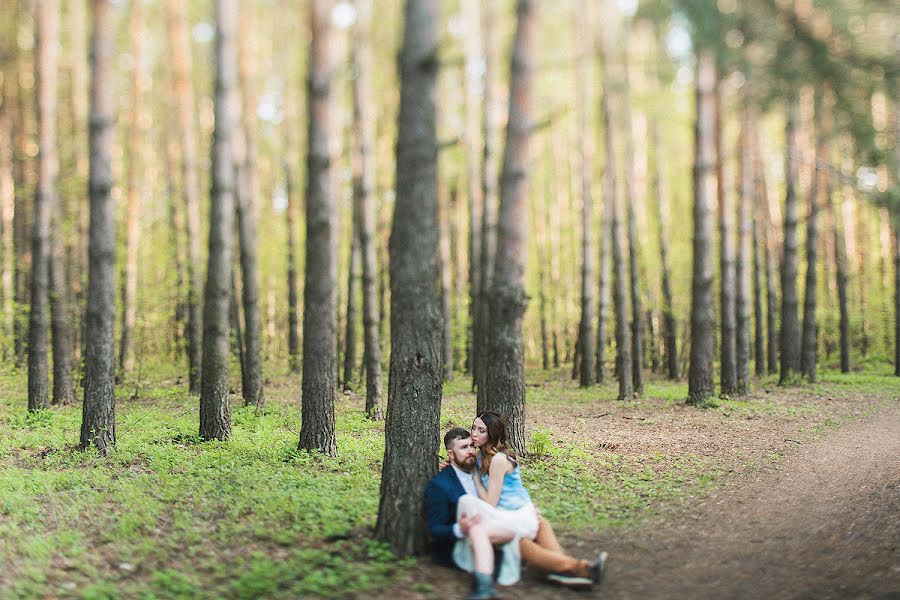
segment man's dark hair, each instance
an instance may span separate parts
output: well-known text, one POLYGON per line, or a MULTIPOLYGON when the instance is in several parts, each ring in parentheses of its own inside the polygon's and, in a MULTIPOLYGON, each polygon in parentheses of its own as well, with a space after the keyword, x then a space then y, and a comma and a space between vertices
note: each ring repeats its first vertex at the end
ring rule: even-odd
POLYGON ((470 432, 465 429, 459 427, 455 427, 447 432, 444 437, 444 442, 445 448, 449 450, 451 445, 458 439, 465 439, 470 437, 470 432))

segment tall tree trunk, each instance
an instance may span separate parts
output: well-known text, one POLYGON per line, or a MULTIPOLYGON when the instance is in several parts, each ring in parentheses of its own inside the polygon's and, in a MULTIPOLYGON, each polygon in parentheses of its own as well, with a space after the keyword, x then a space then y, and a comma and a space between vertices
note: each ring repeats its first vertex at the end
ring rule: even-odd
POLYGON ((88 287, 86 308, 84 394, 80 445, 82 449, 94 444, 104 455, 116 441, 115 414, 115 274, 116 250, 115 204, 111 193, 112 183, 112 151, 114 136, 115 99, 113 61, 115 30, 114 9, 109 0, 92 0, 93 30, 91 36, 91 93, 89 191, 90 205, 88 287))
POLYGON ((354 35, 352 58, 354 73, 352 88, 354 102, 353 121, 354 134, 353 161, 354 182, 353 191, 355 218, 359 225, 358 230, 362 268, 362 299, 364 355, 366 378, 366 413, 369 418, 379 420, 383 419, 381 354, 376 286, 378 278, 377 253, 375 231, 375 179, 374 146, 375 142, 371 77, 372 67, 370 32, 372 16, 372 0, 357 0, 358 15, 354 35))
POLYGON ((624 189, 627 229, 630 291, 632 311, 632 355, 631 359, 634 395, 640 397, 644 392, 643 364, 644 360, 644 338, 642 324, 643 312, 639 276, 640 264, 639 247, 637 241, 635 209, 636 200, 634 191, 635 183, 635 174, 634 170, 635 156, 633 144, 633 125, 630 109, 630 90, 626 48, 623 54, 622 64, 623 74, 623 116, 626 160, 624 189))
POLYGON ((829 154, 827 141, 830 134, 827 112, 827 100, 824 92, 816 90, 815 117, 816 121, 815 132, 817 137, 814 164, 809 195, 809 215, 807 220, 806 243, 807 267, 805 279, 804 308, 801 347, 801 364, 803 374, 810 383, 816 381, 816 370, 818 343, 818 327, 816 315, 818 229, 819 195, 828 192, 828 171, 827 167, 829 154))
POLYGON ((900 219, 895 213, 893 216, 893 237, 895 288, 894 293, 895 307, 894 305, 895 327, 895 353, 894 364, 895 368, 894 375, 900 377, 900 219))
MULTIPOLYGON (((603 204, 603 216, 600 230, 599 251, 598 319, 595 359, 595 369, 598 383, 606 383, 606 354, 608 335, 610 292, 610 276, 612 249, 614 230, 612 225, 616 207, 616 168, 610 110, 607 89, 609 85, 608 80, 604 86, 601 98, 601 110, 604 126, 604 144, 605 158, 602 184, 603 204)), ((619 376, 618 366, 619 362, 617 350, 615 377, 619 376)), ((616 322, 618 325, 618 312, 616 312, 616 322)), ((617 348, 619 341, 617 336, 617 348)))
POLYGON ((781 355, 779 385, 788 385, 794 382, 801 369, 801 356, 800 349, 801 330, 798 314, 798 301, 796 287, 798 252, 797 228, 798 210, 796 194, 798 151, 796 123, 798 109, 796 98, 790 98, 785 132, 786 142, 785 179, 786 183, 783 260, 781 274, 782 302, 781 315, 780 346, 781 355))
POLYGON ((488 358, 488 332, 490 328, 490 304, 489 295, 493 285, 497 236, 497 212, 496 167, 494 131, 498 120, 498 110, 494 87, 497 56, 496 16, 494 3, 482 3, 482 36, 484 43, 484 71, 482 127, 483 152, 482 157, 482 206, 480 278, 480 297, 474 337, 477 349, 473 381, 477 388, 477 413, 485 410, 488 403, 485 395, 486 379, 486 366, 488 358))
POLYGON ((732 396, 737 393, 736 352, 735 271, 733 180, 725 146, 723 116, 725 109, 725 100, 723 91, 724 81, 718 77, 716 88, 715 114, 716 142, 716 165, 719 237, 720 277, 720 392, 723 397, 732 396))
POLYGON ((590 142, 590 118, 589 114, 590 84, 592 57, 589 30, 589 4, 587 0, 581 0, 575 13, 575 27, 577 42, 576 86, 575 93, 579 162, 580 188, 582 203, 581 255, 582 259, 581 280, 581 314, 578 339, 579 344, 580 368, 579 381, 582 388, 593 385, 596 380, 595 369, 596 365, 593 356, 595 345, 593 326, 594 276, 592 239, 593 223, 591 190, 592 186, 592 167, 593 149, 590 142))
POLYGON ((256 161, 254 140, 256 105, 253 93, 254 83, 251 79, 253 65, 251 61, 250 18, 247 14, 239 23, 239 63, 238 67, 240 106, 240 122, 235 127, 233 140, 236 177, 236 189, 235 204, 240 250, 241 289, 244 320, 244 361, 242 371, 242 393, 245 405, 260 407, 264 402, 262 363, 262 327, 259 303, 258 230, 258 205, 255 179, 256 161))
POLYGON ((740 167, 740 190, 737 202, 737 246, 735 273, 735 297, 736 331, 735 335, 736 383, 735 392, 742 397, 750 393, 751 319, 750 295, 751 261, 752 198, 754 184, 753 159, 750 147, 750 96, 744 99, 739 147, 740 167))
POLYGON ((131 51, 133 61, 131 79, 131 100, 127 148, 128 164, 126 179, 127 183, 127 197, 125 231, 125 258, 121 282, 122 320, 120 341, 119 370, 122 375, 130 375, 135 367, 134 339, 136 323, 137 259, 141 196, 144 191, 145 149, 145 138, 147 134, 144 111, 144 96, 146 92, 146 74, 145 29, 142 2, 136 1, 131 3, 129 34, 132 44, 131 51))
POLYGON ((399 59, 400 79, 400 101, 396 150, 397 188, 393 227, 390 240, 391 307, 391 350, 385 450, 376 533, 377 538, 386 542, 396 555, 405 557, 425 550, 426 545, 421 494, 409 494, 410 489, 422 489, 436 471, 442 382, 440 313, 436 292, 438 240, 437 235, 437 163, 436 90, 439 38, 439 8, 437 0, 408 0, 405 5, 404 36, 399 59))
MULTIPOLYGON (((287 201, 286 216, 288 233, 287 242, 288 328, 288 343, 289 365, 290 371, 296 373, 300 371, 300 344, 298 314, 297 279, 297 271, 296 267, 297 257, 296 224, 297 210, 292 168, 290 159, 284 161, 284 172, 287 201)), ((291 157, 290 149, 286 154, 291 157)), ((294 124, 290 122, 289 127, 294 124)))
MULTIPOLYGON (((171 260, 175 267, 175 297, 173 301, 175 308, 173 318, 175 356, 180 360, 184 347, 184 337, 186 329, 186 251, 186 246, 183 233, 185 228, 185 213, 176 183, 178 167, 177 160, 178 155, 177 142, 174 137, 174 124, 168 116, 163 124, 164 130, 162 142, 166 183, 166 193, 168 204, 169 241, 171 250, 171 260)), ((174 96, 166 109, 174 113, 174 96)))
POLYGON ((778 371, 777 311, 776 270, 777 260, 776 237, 774 233, 774 223, 771 212, 767 182, 765 175, 765 168, 760 147, 759 138, 755 137, 754 151, 757 180, 756 184, 758 201, 757 210, 757 220, 760 224, 761 240, 766 278, 766 338, 767 372, 775 375, 778 371))
MULTIPOLYGON (((847 256, 845 232, 842 221, 836 213, 833 200, 829 194, 828 201, 828 208, 833 225, 836 280, 839 314, 839 332, 840 368, 842 373, 850 373, 850 329, 848 303, 848 260, 847 256)), ((845 190, 850 187, 845 183, 845 190)))
POLYGON ((71 308, 73 359, 77 369, 81 371, 86 322, 85 315, 88 261, 89 200, 87 190, 89 163, 88 143, 89 133, 89 105, 88 50, 87 3, 82 0, 69 4, 68 29, 70 33, 71 76, 70 87, 73 123, 73 160, 78 179, 83 185, 84 194, 76 194, 73 198, 78 207, 74 212, 76 216, 77 232, 73 251, 69 257, 76 267, 70 275, 73 283, 72 288, 74 301, 71 308))
POLYGON ((457 192, 454 186, 449 193, 447 198, 442 202, 439 195, 438 218, 439 240, 439 260, 440 306, 442 318, 442 347, 443 381, 452 381, 453 377, 452 323, 451 304, 451 279, 449 217, 446 204, 450 201, 450 197, 455 196, 457 192))
POLYGON ((608 206, 606 213, 609 217, 612 255, 613 286, 612 293, 615 318, 616 362, 615 371, 619 384, 618 400, 631 400, 634 395, 632 368, 632 352, 631 333, 628 326, 627 311, 627 290, 625 258, 625 243, 620 214, 621 210, 615 183, 615 150, 613 133, 608 78, 601 97, 604 127, 605 152, 604 199, 608 206))
POLYGON ((329 456, 336 453, 334 426, 334 404, 337 382, 337 324, 336 320, 337 262, 337 206, 333 187, 331 127, 333 70, 329 20, 330 4, 329 0, 313 0, 310 6, 311 35, 308 80, 307 186, 306 191, 306 261, 304 295, 303 336, 302 419, 299 448, 303 450, 317 450, 329 456))
POLYGON ((51 219, 58 206, 56 187, 59 166, 57 152, 56 126, 58 35, 59 3, 55 0, 44 0, 35 6, 35 85, 38 122, 38 178, 34 208, 34 220, 32 234, 32 258, 31 301, 29 315, 28 376, 28 411, 47 408, 49 399, 49 382, 47 348, 48 324, 49 275, 51 219))
POLYGON ((755 373, 758 377, 766 374, 765 351, 765 337, 763 324, 765 317, 762 305, 762 276, 760 260, 760 240, 759 229, 764 225, 760 223, 756 206, 758 202, 755 187, 753 197, 747 200, 753 203, 754 212, 752 222, 752 263, 754 326, 754 347, 755 373))
POLYGON ((693 216, 694 225, 691 311, 691 341, 689 375, 688 404, 704 406, 714 394, 713 365, 715 317, 713 307, 713 203, 716 196, 715 155, 716 133, 715 118, 716 104, 715 91, 717 78, 714 54, 706 48, 699 50, 697 58, 696 83, 695 160, 693 174, 694 201, 693 216))
POLYGON ((175 82, 175 94, 177 102, 177 117, 180 140, 183 192, 186 211, 187 263, 188 294, 187 299, 187 348, 189 367, 189 390, 191 394, 200 394, 202 371, 202 341, 203 335, 201 285, 201 221, 200 194, 197 170, 197 131, 195 119, 196 112, 192 82, 192 62, 184 4, 178 0, 166 0, 167 24, 171 61, 175 82))
POLYGON ((240 294, 237 282, 237 272, 239 265, 233 263, 231 273, 229 311, 229 332, 230 350, 237 357, 240 370, 242 374, 246 372, 244 340, 242 322, 240 303, 238 301, 240 294))
POLYGON ((214 105, 215 119, 212 146, 212 186, 207 277, 204 295, 202 369, 200 401, 200 436, 205 439, 226 440, 230 435, 230 408, 228 398, 229 305, 232 300, 234 219, 235 205, 234 138, 239 107, 237 91, 237 48, 238 6, 236 0, 216 0, 215 6, 217 31, 215 48, 216 72, 214 105))
MULTIPOLYGON (((4 341, 13 341, 15 312, 13 276, 14 272, 13 222, 15 206, 15 186, 13 176, 13 140, 12 133, 15 116, 13 102, 15 84, 8 75, 10 71, 6 69, 0 88, 0 293, 2 300, 0 307, 0 319, 2 319, 2 337, 4 341)), ((5 26, 3 31, 4 39, 2 52, 13 52, 15 36, 12 32, 15 24, 14 12, 12 3, 4 3, 0 9, 0 19, 12 26, 5 26)), ((13 352, 11 348, 3 347, 2 356, 8 359, 13 352)))
POLYGON ((466 191, 468 202, 469 226, 468 234, 469 282, 469 316, 466 343, 466 370, 474 375, 477 352, 476 326, 481 298, 481 255, 483 206, 482 183, 479 160, 481 156, 481 140, 479 136, 479 98, 482 82, 481 64, 485 59, 482 40, 481 11, 492 10, 479 0, 464 0, 461 7, 466 31, 464 39, 465 62, 464 127, 463 133, 466 158, 466 191))
POLYGON ((486 408, 506 416, 509 444, 520 452, 525 452, 525 391, 523 319, 528 299, 526 294, 524 273, 527 262, 527 180, 529 156, 529 141, 533 125, 532 106, 532 82, 536 5, 530 0, 519 0, 517 4, 517 24, 512 46, 508 118, 499 193, 500 199, 494 279, 490 291, 490 328, 488 361, 485 365, 487 392, 484 404, 486 408))
POLYGON ((360 273, 361 268, 358 235, 358 224, 355 211, 351 217, 351 244, 347 277, 347 291, 345 319, 344 326, 345 330, 344 341, 342 390, 347 391, 351 390, 357 361, 356 353, 357 305, 358 307, 360 273))
POLYGON ((669 259, 669 232, 671 217, 669 198, 669 190, 664 177, 664 158, 665 154, 661 145, 657 122, 655 118, 651 118, 649 126, 651 141, 654 151, 654 160, 651 164, 651 174, 655 194, 659 208, 659 228, 658 232, 660 245, 661 283, 663 301, 662 310, 663 317, 662 330, 667 378, 673 380, 679 380, 677 345, 677 323, 674 312, 669 259))
MULTIPOLYGON (((531 202, 530 208, 532 225, 534 236, 538 279, 539 325, 541 345, 542 369, 546 372, 550 367, 550 355, 547 319, 547 301, 545 263, 544 249, 546 244, 546 233, 543 219, 537 216, 536 202, 531 202)), ((545 185, 548 178, 545 175, 545 185)), ((541 202, 546 202, 546 196, 541 202)))
POLYGON ((867 229, 868 223, 865 214, 865 205, 857 197, 854 202, 855 208, 855 221, 854 225, 855 235, 855 258, 857 269, 857 279, 859 286, 860 340, 860 352, 863 358, 867 358, 870 341, 870 332, 868 309, 868 287, 872 282, 868 279, 867 268, 867 258, 866 245, 869 241, 867 229))

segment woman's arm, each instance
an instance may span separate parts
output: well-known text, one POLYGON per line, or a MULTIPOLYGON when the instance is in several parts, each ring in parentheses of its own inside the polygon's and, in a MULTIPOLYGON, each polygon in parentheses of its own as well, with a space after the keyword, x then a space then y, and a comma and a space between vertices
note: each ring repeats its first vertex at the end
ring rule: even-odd
POLYGON ((476 474, 473 478, 480 498, 493 506, 497 506, 500 497, 505 474, 511 471, 511 463, 505 454, 499 453, 492 458, 488 474, 489 475, 488 486, 485 490, 480 477, 476 474))

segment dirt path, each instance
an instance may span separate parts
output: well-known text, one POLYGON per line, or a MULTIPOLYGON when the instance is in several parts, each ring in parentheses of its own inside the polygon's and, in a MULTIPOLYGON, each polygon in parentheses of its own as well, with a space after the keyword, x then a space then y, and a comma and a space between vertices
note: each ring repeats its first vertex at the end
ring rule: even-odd
MULTIPOLYGON (((577 548, 577 554, 588 555, 588 549, 601 547, 611 552, 607 581, 593 592, 574 592, 550 586, 530 574, 520 584, 503 590, 506 600, 546 598, 619 598, 624 599, 669 598, 701 599, 762 598, 828 599, 833 598, 900 598, 900 405, 894 403, 873 416, 848 425, 814 443, 803 444, 770 467, 752 473, 737 474, 693 508, 658 517, 636 532, 614 532, 604 539, 570 538, 563 544, 577 548)), ((422 566, 413 580, 428 583, 429 591, 394 590, 386 596, 394 599, 463 597, 466 580, 458 572, 422 566)))

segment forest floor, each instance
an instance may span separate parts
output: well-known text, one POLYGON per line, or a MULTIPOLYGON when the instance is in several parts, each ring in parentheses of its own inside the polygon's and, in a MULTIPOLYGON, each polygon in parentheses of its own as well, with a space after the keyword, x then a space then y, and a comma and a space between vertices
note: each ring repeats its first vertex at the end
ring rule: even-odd
MULTIPOLYGON (((523 458, 523 477, 535 501, 573 555, 591 559, 600 549, 610 552, 608 579, 593 592, 574 592, 552 586, 527 569, 522 583, 502 590, 506 599, 570 598, 900 598, 900 384, 887 365, 874 363, 849 375, 823 368, 819 383, 780 389, 771 376, 754 380, 754 393, 740 400, 721 399, 705 410, 685 406, 686 384, 650 378, 643 399, 617 402, 614 382, 581 390, 564 369, 527 371, 527 458, 523 458)), ((0 600, 24 598, 136 599, 225 598, 433 600, 464 597, 469 581, 463 573, 431 566, 426 559, 397 559, 371 538, 377 507, 385 423, 365 420, 359 394, 343 394, 336 405, 337 456, 333 458, 296 451, 299 430, 299 377, 284 373, 267 379, 265 408, 246 407, 232 394, 233 432, 228 442, 203 442, 197 437, 198 399, 187 394, 177 366, 161 365, 117 387, 117 446, 108 457, 77 450, 81 408, 78 404, 27 414, 25 374, 13 369, 0 373, 0 600)), ((445 386, 440 430, 471 423, 475 402, 468 379, 460 377, 445 386)))
MULTIPOLYGON (((742 403, 721 402, 732 410, 697 411, 677 403, 665 408, 646 401, 600 414, 533 411, 530 417, 561 433, 578 431, 577 420, 585 418, 596 424, 590 431, 600 446, 636 454, 661 453, 673 461, 688 454, 713 458, 722 477, 712 486, 658 506, 654 514, 631 526, 615 526, 600 530, 567 528, 560 540, 573 555, 590 559, 600 548, 609 552, 607 579, 592 591, 572 591, 547 583, 540 573, 527 570, 520 584, 500 590, 505 600, 549 598, 679 598, 690 599, 749 598, 884 599, 900 597, 900 386, 894 387, 893 397, 879 398, 851 389, 762 389, 742 403), (765 415, 749 408, 765 397, 765 415), (794 406, 798 411, 779 411, 778 406, 794 406)), ((462 597, 468 585, 468 575, 421 563, 404 580, 375 598, 395 600, 462 597)))

